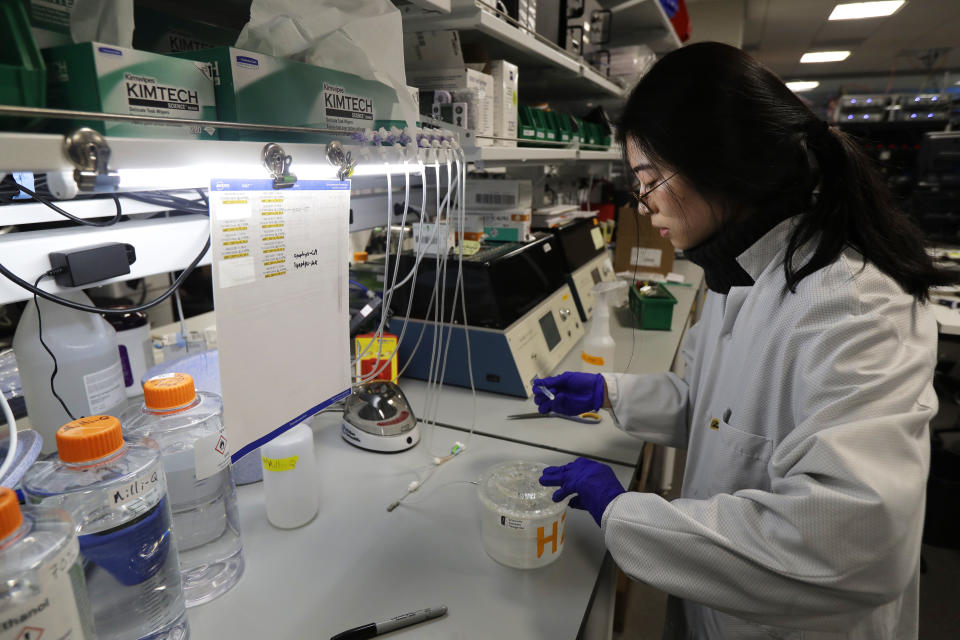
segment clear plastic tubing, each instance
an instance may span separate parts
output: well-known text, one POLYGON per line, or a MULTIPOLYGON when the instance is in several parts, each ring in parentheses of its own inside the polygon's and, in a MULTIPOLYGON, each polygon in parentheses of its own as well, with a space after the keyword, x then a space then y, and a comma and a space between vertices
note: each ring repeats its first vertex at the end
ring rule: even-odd
POLYGON ((30 630, 42 629, 52 637, 73 640, 94 640, 92 621, 74 524, 67 513, 58 508, 36 507, 20 507, 15 492, 5 487, 0 489, 0 594, 0 615, 2 638, 30 638, 30 630))
POLYGON ((244 570, 244 562, 229 448, 223 426, 221 398, 216 394, 196 391, 192 376, 181 373, 169 373, 152 378, 143 385, 144 403, 136 414, 126 416, 123 429, 129 438, 148 437, 159 443, 173 513, 174 537, 178 549, 186 606, 190 607, 211 601, 229 590, 240 580, 244 570))
POLYGON ((159 446, 149 439, 129 443, 124 441, 120 422, 113 416, 99 415, 78 419, 63 426, 56 432, 57 458, 36 463, 23 478, 22 487, 30 503, 53 504, 66 510, 77 524, 87 590, 93 616, 96 637, 100 640, 184 640, 190 637, 181 584, 177 551, 172 539, 171 514, 159 446))

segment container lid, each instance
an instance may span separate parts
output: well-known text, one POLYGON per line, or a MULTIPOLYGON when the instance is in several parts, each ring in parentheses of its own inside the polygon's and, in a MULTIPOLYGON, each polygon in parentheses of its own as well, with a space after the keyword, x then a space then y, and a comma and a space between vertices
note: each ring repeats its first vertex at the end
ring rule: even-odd
POLYGON ((150 378, 144 385, 144 402, 147 408, 161 411, 174 409, 188 404, 196 398, 196 392, 193 378, 189 374, 181 373, 169 373, 150 378))
POLYGON ((23 519, 16 494, 13 490, 5 487, 0 487, 0 539, 5 538, 18 529, 22 523, 23 519))
POLYGON ((554 502, 552 496, 557 488, 540 485, 539 479, 547 465, 542 463, 518 460, 501 463, 488 468, 481 476, 478 491, 481 500, 489 506, 503 512, 508 512, 519 517, 544 517, 559 513, 566 508, 566 501, 554 502))
POLYGON ((62 461, 70 463, 91 461, 104 457, 120 449, 123 445, 121 423, 116 417, 104 415, 98 415, 81 418, 63 425, 56 433, 58 456, 62 461))
POLYGON ((369 256, 367 251, 365 251, 353 252, 353 262, 366 262, 369 256))

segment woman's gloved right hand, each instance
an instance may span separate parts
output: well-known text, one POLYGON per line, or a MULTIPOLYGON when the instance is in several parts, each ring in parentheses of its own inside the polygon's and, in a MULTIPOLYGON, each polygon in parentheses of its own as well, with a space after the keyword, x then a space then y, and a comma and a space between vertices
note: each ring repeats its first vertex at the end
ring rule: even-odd
POLYGON ((605 398, 605 383, 602 375, 578 372, 565 372, 557 376, 533 380, 534 399, 540 413, 548 413, 553 412, 573 416, 588 412, 594 412, 602 406, 605 398), (551 400, 539 387, 545 387, 555 396, 551 400))

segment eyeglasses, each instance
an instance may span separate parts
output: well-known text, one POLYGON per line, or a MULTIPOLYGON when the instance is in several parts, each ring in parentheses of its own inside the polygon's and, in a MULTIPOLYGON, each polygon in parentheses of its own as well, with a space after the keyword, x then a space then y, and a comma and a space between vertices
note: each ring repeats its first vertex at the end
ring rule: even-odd
POLYGON ((642 194, 636 190, 631 193, 641 205, 648 211, 650 210, 647 199, 652 192, 661 186, 666 183, 676 175, 676 172, 657 183, 642 194))

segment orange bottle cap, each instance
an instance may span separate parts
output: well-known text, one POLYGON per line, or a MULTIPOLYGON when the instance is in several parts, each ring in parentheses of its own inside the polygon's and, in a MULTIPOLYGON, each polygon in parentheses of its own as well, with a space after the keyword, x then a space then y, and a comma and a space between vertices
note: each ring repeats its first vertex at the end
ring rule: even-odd
POLYGON ((18 529, 23 521, 22 515, 16 494, 13 490, 5 487, 0 487, 0 539, 5 538, 18 529))
POLYGON ((358 252, 353 252, 353 262, 363 262, 367 261, 369 256, 367 251, 362 251, 358 252))
POLYGON ((165 411, 185 406, 193 401, 196 397, 195 383, 191 375, 183 373, 171 373, 157 376, 148 380, 144 385, 144 400, 146 407, 152 410, 165 411))
POLYGON ((62 461, 71 463, 91 461, 104 457, 120 449, 123 445, 123 441, 121 425, 118 419, 112 416, 100 415, 81 418, 63 425, 56 433, 58 456, 62 461))

